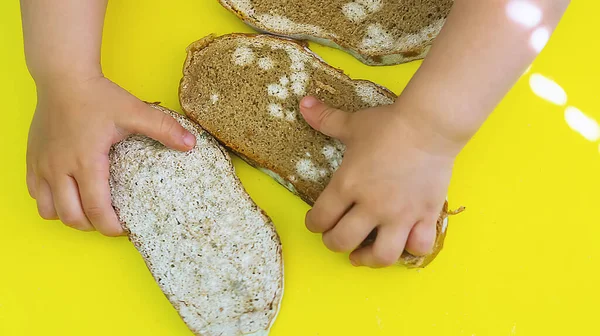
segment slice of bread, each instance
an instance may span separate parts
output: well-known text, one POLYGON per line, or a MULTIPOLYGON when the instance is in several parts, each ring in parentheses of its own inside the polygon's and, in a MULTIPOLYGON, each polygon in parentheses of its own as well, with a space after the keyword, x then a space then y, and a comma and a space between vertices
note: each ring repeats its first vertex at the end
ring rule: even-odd
MULTIPOLYGON (((250 164, 264 171, 308 203, 312 205, 328 183, 332 175, 341 163, 345 148, 343 144, 314 130, 303 120, 298 108, 300 99, 306 95, 314 95, 332 106, 352 112, 370 107, 393 103, 396 97, 392 92, 369 81, 351 79, 340 71, 326 64, 304 46, 294 41, 268 35, 231 34, 217 38, 210 36, 194 43, 189 47, 180 87, 180 102, 186 114, 250 164)), ((446 208, 441 211, 435 252, 426 257, 415 257, 405 253, 399 262, 411 267, 422 267, 431 261, 441 248, 445 234, 446 208)))
POLYGON ((169 149, 158 142, 141 135, 133 135, 113 146, 110 152, 110 182, 113 205, 130 239, 142 256, 155 279, 166 296, 195 335, 210 336, 267 335, 279 309, 283 291, 283 269, 280 240, 270 219, 253 203, 236 176, 228 154, 210 135, 188 119, 174 112, 155 105, 154 107, 176 118, 183 126, 197 137, 197 146, 187 153, 169 149))
POLYGON ((424 58, 434 39, 438 35, 455 0, 334 0, 330 1, 308 0, 282 1, 260 0, 219 0, 222 5, 257 30, 298 39, 307 39, 344 50, 366 64, 373 65, 386 65, 397 64, 424 58))

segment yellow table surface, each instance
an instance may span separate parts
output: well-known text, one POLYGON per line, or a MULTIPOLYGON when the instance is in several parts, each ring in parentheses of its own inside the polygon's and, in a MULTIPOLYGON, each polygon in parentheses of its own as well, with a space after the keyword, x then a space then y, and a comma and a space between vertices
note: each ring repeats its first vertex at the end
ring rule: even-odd
MULTIPOLYGON (((399 267, 380 270, 351 267, 346 256, 328 252, 317 235, 309 234, 302 221, 308 206, 264 175, 236 159, 236 168, 251 197, 274 219, 284 247, 285 273, 285 297, 271 335, 598 335, 600 237, 600 143, 588 140, 565 123, 565 107, 574 106, 591 118, 600 121, 600 76, 597 17, 600 7, 597 1, 573 1, 556 34, 529 72, 515 86, 457 160, 449 194, 453 208, 463 204, 468 210, 451 221, 445 249, 428 269, 416 271, 399 267), (531 74, 540 74, 557 82, 569 96, 566 106, 554 105, 535 95, 529 85, 531 74)), ((96 233, 83 233, 38 218, 34 201, 27 194, 25 182, 26 137, 36 102, 34 85, 27 72, 23 52, 18 1, 0 1, 0 95, 2 103, 0 130, 0 335, 192 335, 157 287, 141 258, 126 238, 106 238, 96 233)), ((210 33, 248 32, 252 31, 212 0, 127 0, 110 2, 106 23, 103 54, 105 74, 144 100, 160 102, 179 111, 177 92, 186 45, 210 33)), ((353 77, 370 79, 400 93, 418 66, 418 62, 392 67, 367 67, 341 52, 312 44, 312 49, 333 65, 342 68, 353 77)))

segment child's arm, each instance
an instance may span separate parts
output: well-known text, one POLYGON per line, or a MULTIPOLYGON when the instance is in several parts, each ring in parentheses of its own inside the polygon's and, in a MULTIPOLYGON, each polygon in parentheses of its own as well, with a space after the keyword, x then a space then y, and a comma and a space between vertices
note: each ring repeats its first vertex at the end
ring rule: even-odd
POLYGON ((301 110, 306 120, 315 128, 344 142, 348 146, 342 165, 307 216, 306 225, 311 231, 322 233, 324 242, 332 251, 353 252, 350 257, 353 264, 376 267, 394 264, 404 249, 416 255, 424 255, 432 249, 435 232, 435 223, 446 196, 454 159, 502 98, 534 59, 557 24, 568 4, 568 0, 489 0, 484 1, 456 0, 446 24, 422 66, 394 105, 372 109, 351 114, 328 107, 308 96, 301 103, 301 110), (374 227, 378 227, 378 235, 373 245, 355 250, 374 227))
POLYGON ((109 171, 108 154, 110 146, 132 133, 141 133, 150 136, 175 149, 184 150, 190 149, 195 143, 195 138, 170 117, 148 106, 103 76, 100 63, 100 52, 103 23, 107 0, 64 0, 60 1, 42 0, 21 0, 26 59, 29 70, 37 85, 38 103, 29 134, 27 157, 27 183, 30 194, 37 200, 39 214, 46 219, 60 219, 69 226, 83 230, 97 230, 106 235, 118 235, 123 232, 112 207, 108 182, 109 171))
POLYGON ((100 63, 100 52, 103 24, 107 0, 80 1, 76 0, 55 1, 43 0, 22 0, 21 5, 26 58, 29 70, 35 81, 39 84, 59 78, 63 80, 98 77, 102 75, 100 63))

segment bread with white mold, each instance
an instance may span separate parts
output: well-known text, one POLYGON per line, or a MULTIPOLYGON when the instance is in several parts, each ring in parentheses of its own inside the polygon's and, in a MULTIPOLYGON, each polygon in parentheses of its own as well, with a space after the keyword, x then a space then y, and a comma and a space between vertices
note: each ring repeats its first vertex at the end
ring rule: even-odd
POLYGON ((386 65, 403 63, 425 57, 434 39, 438 35, 453 4, 453 0, 340 0, 323 1, 305 0, 300 1, 242 0, 219 0, 221 4, 251 26, 260 31, 302 40, 306 39, 347 51, 365 64, 374 65, 386 65))
POLYGON ((133 135, 114 145, 110 152, 110 183, 113 205, 130 239, 142 256, 157 283, 194 335, 215 336, 267 335, 279 309, 283 291, 283 269, 280 240, 271 221, 252 201, 236 176, 228 154, 210 135, 185 117, 153 104, 156 108, 172 116, 197 138, 197 145, 187 153, 169 149, 158 142, 142 135, 133 135))
MULTIPOLYGON (((393 103, 396 97, 392 92, 369 81, 351 79, 340 71, 326 64, 303 45, 291 40, 268 35, 232 34, 216 38, 210 36, 194 43, 189 47, 180 87, 180 102, 186 114, 247 162, 268 174, 312 206, 342 161, 345 149, 343 144, 312 129, 299 114, 299 102, 305 95, 313 95, 330 105, 352 113, 366 108, 393 103)), ((428 256, 413 256, 405 251, 399 262, 409 267, 424 267, 435 257, 442 247, 445 236, 448 212, 446 204, 440 214, 434 251, 428 256)))

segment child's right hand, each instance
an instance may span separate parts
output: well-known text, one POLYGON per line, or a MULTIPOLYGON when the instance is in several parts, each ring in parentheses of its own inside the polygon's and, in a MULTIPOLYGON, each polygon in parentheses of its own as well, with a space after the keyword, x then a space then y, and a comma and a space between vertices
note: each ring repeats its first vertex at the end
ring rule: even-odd
POLYGON ((117 236, 124 233, 112 206, 108 181, 109 175, 108 153, 112 145, 133 133, 140 133, 155 139, 169 147, 179 150, 190 150, 195 144, 195 138, 171 117, 149 106, 106 78, 101 76, 83 80, 66 80, 38 85, 38 103, 29 132, 27 156, 27 184, 30 195, 36 200, 40 216, 45 219, 59 219, 68 226, 85 231, 96 230, 107 236, 117 236))

